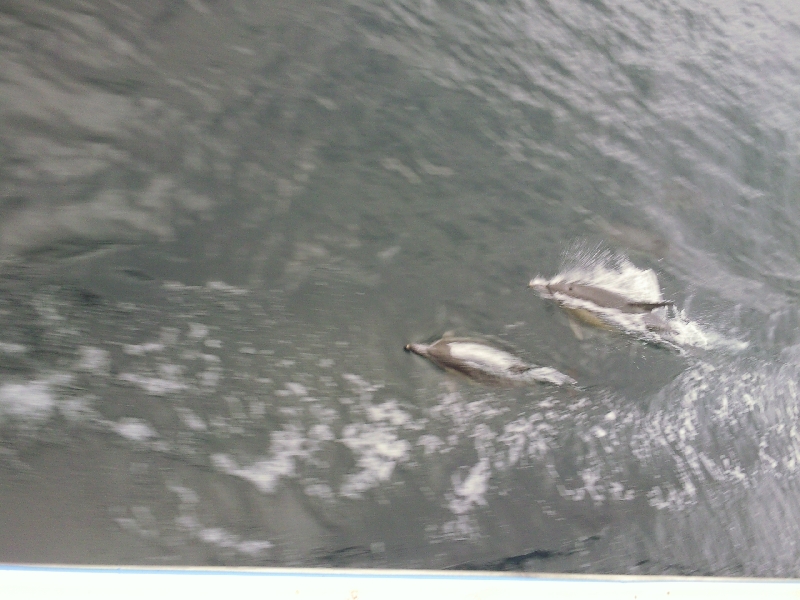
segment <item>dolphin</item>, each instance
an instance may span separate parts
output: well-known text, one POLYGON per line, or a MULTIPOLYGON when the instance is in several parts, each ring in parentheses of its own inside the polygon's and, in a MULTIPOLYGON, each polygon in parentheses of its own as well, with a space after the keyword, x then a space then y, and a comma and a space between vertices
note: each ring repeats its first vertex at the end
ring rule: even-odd
POLYGON ((583 339, 583 335, 578 325, 571 319, 574 317, 590 325, 604 329, 616 328, 601 314, 592 310, 592 304, 600 310, 605 309, 615 310, 625 314, 641 314, 644 324, 649 331, 669 332, 671 328, 667 320, 652 311, 658 308, 674 306, 674 302, 668 301, 645 302, 633 300, 615 292, 597 286, 567 281, 545 282, 538 278, 531 280, 528 287, 555 297, 556 294, 586 303, 590 305, 581 307, 567 306, 556 297, 555 299, 568 314, 570 327, 579 339, 583 339))
POLYGON ((633 301, 617 293, 595 286, 570 282, 546 283, 546 290, 551 294, 558 293, 580 300, 590 302, 598 307, 614 309, 624 313, 648 313, 657 308, 675 305, 672 301, 645 302, 633 301))
POLYGON ((439 367, 446 371, 459 373, 475 381, 489 384, 512 385, 528 384, 536 382, 549 383, 556 385, 576 384, 575 380, 554 369, 547 367, 540 367, 527 363, 507 351, 499 349, 480 340, 446 336, 430 344, 410 343, 405 345, 404 350, 426 358, 439 367))

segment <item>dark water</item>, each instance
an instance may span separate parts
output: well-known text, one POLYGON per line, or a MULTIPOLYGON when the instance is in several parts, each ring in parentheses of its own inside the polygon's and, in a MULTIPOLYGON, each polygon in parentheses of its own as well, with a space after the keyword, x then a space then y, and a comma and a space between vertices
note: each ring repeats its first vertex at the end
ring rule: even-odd
POLYGON ((0 11, 0 560, 50 562, 484 568, 584 572, 797 576, 800 572, 798 389, 800 262, 798 171, 800 14, 793 3, 669 2, 271 2, 190 0, 186 2, 6 2, 0 11), (525 288, 530 277, 611 265, 614 254, 620 278, 655 275, 666 298, 674 299, 688 330, 682 354, 605 331, 576 337, 561 312, 525 288), (582 391, 546 387, 494 389, 456 380, 402 351, 404 344, 448 332, 498 337, 534 363, 555 367, 582 382, 582 391))

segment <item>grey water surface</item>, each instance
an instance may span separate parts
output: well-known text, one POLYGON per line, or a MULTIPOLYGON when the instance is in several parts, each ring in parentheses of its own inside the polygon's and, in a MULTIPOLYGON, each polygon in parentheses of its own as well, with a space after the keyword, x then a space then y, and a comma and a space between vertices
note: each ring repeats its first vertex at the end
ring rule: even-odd
POLYGON ((0 7, 0 561, 45 562, 523 569, 536 571, 777 576, 800 576, 800 434, 798 430, 800 247, 798 168, 800 121, 800 11, 794 2, 384 0, 339 2, 20 0, 0 7), (578 340, 560 311, 525 288, 533 275, 552 276, 572 259, 607 252, 657 273, 663 294, 719 343, 676 352, 602 330, 578 340), (406 343, 435 339, 447 331, 502 340, 530 362, 554 368, 580 381, 580 390, 549 387, 490 388, 453 378, 402 349, 406 343))

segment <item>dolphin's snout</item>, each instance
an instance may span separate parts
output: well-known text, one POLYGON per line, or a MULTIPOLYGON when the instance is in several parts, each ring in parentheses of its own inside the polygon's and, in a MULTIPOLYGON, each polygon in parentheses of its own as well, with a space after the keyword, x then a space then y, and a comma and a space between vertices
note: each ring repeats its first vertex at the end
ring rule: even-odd
POLYGON ((423 344, 415 343, 409 343, 404 346, 404 351, 412 353, 422 356, 424 356, 427 345, 423 344))
POLYGON ((547 281, 538 277, 530 280, 527 287, 541 293, 550 291, 548 286, 547 281))

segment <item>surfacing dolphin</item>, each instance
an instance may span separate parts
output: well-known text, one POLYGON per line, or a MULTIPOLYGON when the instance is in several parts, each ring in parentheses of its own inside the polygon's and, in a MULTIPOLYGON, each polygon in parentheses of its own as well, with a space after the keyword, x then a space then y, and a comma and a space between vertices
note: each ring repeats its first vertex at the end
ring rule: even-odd
MULTIPOLYGON (((631 300, 620 294, 595 286, 570 282, 557 282, 544 285, 551 295, 558 293, 575 299, 587 301, 599 307, 617 310, 624 313, 648 313, 657 308, 674 305, 673 301, 643 302, 631 300)), ((532 280, 528 287, 534 287, 532 280)))
MULTIPOLYGON (((655 309, 675 305, 672 301, 647 302, 634 300, 599 286, 567 281, 548 282, 537 278, 530 281, 528 286, 544 296, 554 299, 570 316, 594 326, 606 329, 620 328, 609 320, 607 311, 616 311, 623 314, 642 314, 643 323, 648 330, 659 332, 670 332, 670 326, 666 319, 659 315, 652 313, 655 309), (580 301, 579 305, 569 305, 569 300, 580 301)), ((583 338, 576 325, 570 320, 570 325, 578 338, 583 338)))
POLYGON ((459 373, 477 382, 499 385, 520 385, 536 383, 548 383, 556 385, 575 385, 577 381, 551 367, 540 367, 527 363, 513 354, 490 345, 481 340, 445 336, 430 344, 410 343, 405 346, 405 350, 426 358, 439 367, 447 371, 459 373))

